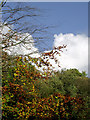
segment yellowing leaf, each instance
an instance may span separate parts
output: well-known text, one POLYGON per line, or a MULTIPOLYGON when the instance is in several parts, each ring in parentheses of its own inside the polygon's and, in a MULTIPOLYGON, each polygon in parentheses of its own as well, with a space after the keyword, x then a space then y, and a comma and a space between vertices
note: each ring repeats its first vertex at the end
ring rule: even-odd
POLYGON ((14 73, 14 76, 18 76, 18 74, 14 73))
POLYGON ((63 103, 60 104, 63 105, 63 103))
POLYGON ((23 83, 24 86, 26 83, 23 83))

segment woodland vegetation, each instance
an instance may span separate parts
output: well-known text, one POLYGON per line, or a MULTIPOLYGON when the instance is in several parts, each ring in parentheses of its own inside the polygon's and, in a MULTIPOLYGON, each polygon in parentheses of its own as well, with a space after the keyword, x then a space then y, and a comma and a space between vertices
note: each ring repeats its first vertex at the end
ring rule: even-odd
MULTIPOLYGON (((49 76, 48 73, 44 75, 43 75, 30 63, 26 60, 22 61, 22 57, 14 57, 12 62, 8 59, 12 60, 11 59, 12 56, 7 55, 7 53, 3 52, 2 57, 2 63, 4 64, 4 68, 2 65, 2 120, 8 120, 12 119, 19 120, 37 120, 41 119, 50 120, 78 120, 88 120, 88 103, 89 105, 88 98, 89 100, 88 91, 88 79, 86 76, 85 72, 80 73, 77 69, 62 70, 61 72, 56 72, 52 75, 49 76)), ((33 58, 34 62, 35 58, 33 58)))
MULTIPOLYGON (((14 46, 21 43, 26 44, 28 44, 28 41, 24 39, 25 40, 18 41, 17 35, 16 34, 20 28, 17 28, 17 31, 13 30, 9 26, 10 30, 9 29, 8 34, 3 34, 2 44, 1 42, 0 44, 0 48, 2 45, 2 75, 2 84, 0 88, 1 91, 2 89, 2 120, 88 120, 89 118, 89 107, 88 109, 89 103, 89 90, 88 83, 89 79, 86 74, 85 72, 80 72, 76 69, 61 70, 61 71, 54 72, 54 71, 50 72, 50 64, 48 61, 44 62, 44 57, 48 56, 55 60, 56 63, 58 64, 56 59, 54 58, 54 54, 58 54, 58 51, 61 51, 61 49, 67 47, 65 46, 60 46, 51 51, 46 54, 43 54, 43 58, 41 57, 37 58, 33 58, 26 54, 23 58, 21 55, 10 55, 4 50, 9 50, 9 47, 14 46), (47 71, 42 72, 36 69, 34 65, 32 65, 32 62, 36 64, 38 67, 42 67, 42 65, 46 65, 48 67, 47 71), (12 37, 16 41, 12 42, 12 37)), ((9 16, 5 16, 4 23, 3 21, 2 26, 8 26, 9 23, 9 25, 16 24, 20 24, 19 20, 23 18, 25 16, 26 18, 26 15, 22 16, 18 16, 20 17, 18 19, 12 17, 19 11, 36 10, 33 8, 25 7, 26 9, 18 8, 14 9, 10 8, 8 10, 4 9, 1 14, 10 13, 9 16), (7 18, 8 22, 6 23, 7 18)), ((36 29, 36 26, 33 26, 31 31, 31 35, 38 31, 40 32, 43 28, 41 30, 40 28, 36 29)), ((1 6, 6 8, 9 6, 5 7, 6 3, 6 2, 2 1, 1 6)), ((35 17, 35 14, 30 15, 27 15, 29 17, 35 17)), ((41 38, 39 37, 35 39, 39 40, 41 38)), ((28 28, 24 28, 25 31, 28 28)))

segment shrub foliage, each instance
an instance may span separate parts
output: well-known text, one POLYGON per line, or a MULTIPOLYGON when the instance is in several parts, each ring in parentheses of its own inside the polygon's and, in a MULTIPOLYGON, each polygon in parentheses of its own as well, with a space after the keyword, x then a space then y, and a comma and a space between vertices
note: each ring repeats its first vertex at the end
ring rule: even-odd
MULTIPOLYGON (((3 68, 1 69, 3 70, 2 77, 2 120, 11 120, 9 119, 16 120, 37 120, 41 119, 46 120, 80 120, 87 119, 87 102, 88 95, 87 90, 88 85, 87 84, 88 79, 83 71, 81 74, 77 69, 63 70, 64 71, 54 73, 54 75, 48 77, 48 73, 45 73, 45 75, 42 75, 40 71, 39 71, 29 62, 26 59, 22 60, 22 57, 13 57, 13 61, 9 63, 9 58, 12 56, 7 55, 7 60, 5 57, 5 52, 2 59, 4 64, 5 64, 3 68)), ((33 59, 33 61, 37 62, 37 60, 33 59)))

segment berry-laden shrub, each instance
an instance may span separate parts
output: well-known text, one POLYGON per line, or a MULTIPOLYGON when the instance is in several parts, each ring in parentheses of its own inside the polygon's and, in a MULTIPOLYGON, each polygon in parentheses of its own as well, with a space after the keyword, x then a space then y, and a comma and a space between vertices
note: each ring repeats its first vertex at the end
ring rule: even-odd
POLYGON ((13 119, 22 119, 20 120, 25 119, 27 119, 30 112, 30 107, 28 107, 28 102, 32 103, 32 102, 36 97, 38 94, 35 89, 34 84, 35 81, 42 78, 46 78, 42 76, 38 70, 36 70, 34 66, 30 63, 26 61, 26 58, 23 62, 22 59, 22 57, 18 57, 18 60, 17 58, 15 64, 10 66, 7 70, 7 73, 5 77, 4 73, 2 77, 3 82, 1 83, 3 83, 2 90, 2 114, 3 118, 2 118, 3 120, 6 119, 8 120, 13 119))
POLYGON ((6 120, 4 119, 8 120, 12 119, 12 120, 16 119, 14 120, 21 119, 25 119, 26 115, 27 113, 28 115, 28 104, 27 106, 28 101, 32 102, 31 101, 32 96, 33 98, 37 95, 35 93, 34 95, 33 88, 31 93, 27 93, 23 88, 23 86, 17 84, 9 83, 8 86, 4 86, 3 88, 2 97, 2 114, 3 118, 1 119, 6 120))
POLYGON ((2 103, 3 110, 2 114, 3 116, 3 120, 7 119, 8 120, 13 119, 18 120, 22 119, 29 120, 37 120, 41 119, 48 120, 81 120, 85 119, 85 115, 86 109, 85 102, 82 98, 78 97, 63 96, 63 95, 57 93, 57 94, 52 95, 47 98, 38 98, 35 94, 32 101, 29 100, 31 99, 28 99, 32 96, 28 94, 23 90, 22 86, 17 85, 10 83, 9 86, 7 86, 3 87, 3 105, 2 103))
POLYGON ((27 106, 28 101, 31 102, 32 102, 32 99, 37 95, 34 87, 34 80, 39 79, 37 78, 41 77, 40 73, 36 70, 34 66, 33 67, 30 63, 24 62, 22 62, 22 58, 20 56, 16 61, 14 65, 13 65, 9 68, 8 68, 6 76, 3 74, 2 78, 3 82, 1 83, 3 83, 2 90, 2 112, 3 120, 6 119, 8 120, 13 119, 24 119, 27 112, 28 115, 27 107, 28 105, 27 106))
POLYGON ((36 99, 31 103, 27 105, 29 106, 31 111, 30 111, 29 115, 30 115, 28 119, 31 120, 32 120, 32 118, 36 120, 41 120, 39 119, 48 120, 81 120, 85 119, 85 112, 86 110, 85 101, 83 101, 83 99, 79 97, 80 98, 76 97, 64 96, 60 94, 56 94, 52 95, 47 98, 36 99))
MULTIPOLYGON (((62 95, 58 93, 56 95, 56 93, 46 97, 42 98, 36 90, 35 87, 35 81, 41 80, 45 80, 50 79, 46 76, 42 76, 38 70, 36 70, 34 66, 33 66, 29 63, 25 61, 24 63, 22 60, 23 59, 19 57, 15 63, 15 66, 11 65, 11 67, 7 69, 7 78, 5 75, 5 77, 3 76, 2 98, 2 120, 41 120, 39 119, 48 120, 83 120, 86 116, 85 117, 86 112, 86 108, 85 101, 80 97, 73 97, 62 95)), ((60 84, 62 85, 61 82, 60 84)), ((63 75, 62 76, 63 78, 63 75)))

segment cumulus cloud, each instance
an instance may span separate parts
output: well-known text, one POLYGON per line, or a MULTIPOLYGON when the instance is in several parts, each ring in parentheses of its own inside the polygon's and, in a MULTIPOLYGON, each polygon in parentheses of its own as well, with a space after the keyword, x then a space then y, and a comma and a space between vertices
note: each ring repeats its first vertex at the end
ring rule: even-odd
MULTIPOLYGON (((62 48, 63 52, 60 52, 61 56, 57 55, 55 55, 55 57, 58 61, 58 62, 61 67, 58 67, 58 63, 57 65, 54 60, 49 58, 48 56, 46 59, 44 59, 45 62, 48 58, 50 63, 50 65, 51 63, 54 68, 53 70, 60 70, 66 68, 66 69, 75 68, 82 72, 82 71, 86 71, 88 74, 88 37, 85 35, 79 34, 75 35, 71 33, 65 34, 60 33, 59 35, 55 34, 54 37, 55 39, 54 40, 53 47, 58 47, 60 46, 67 45, 67 47, 63 49, 62 48)), ((27 43, 29 40, 29 43, 27 44, 22 43, 17 45, 17 46, 10 47, 9 50, 7 50, 8 53, 12 55, 18 54, 19 56, 19 54, 23 55, 28 54, 32 57, 38 57, 36 58, 40 57, 40 55, 39 50, 35 47, 33 38, 32 37, 29 33, 17 33, 17 36, 19 36, 20 40, 16 42, 18 42, 22 41, 25 37, 27 43), (29 53, 34 53, 32 54, 29 53)), ((3 29, 3 33, 5 34, 10 30, 6 27, 4 28, 3 29)), ((41 70, 45 67, 46 69, 46 65, 39 69, 41 70)), ((13 39, 10 41, 14 41, 14 37, 13 39)), ((47 52, 51 52, 49 51, 44 51, 47 52)))
MULTIPOLYGON (((14 33, 12 38, 9 39, 9 45, 11 41, 12 42, 15 44, 16 44, 18 45, 13 46, 15 45, 10 45, 12 46, 4 49, 9 55, 25 55, 30 54, 31 57, 40 57, 39 51, 38 50, 35 46, 34 44, 34 40, 30 34, 28 33, 16 33, 15 34, 13 30, 10 29, 14 26, 8 26, 10 25, 6 26, 3 26, 2 29, 2 35, 0 35, 1 38, 7 39, 6 33, 7 34, 11 35, 10 34, 14 33), (17 35, 17 39, 16 41, 16 37, 17 35), (18 44, 19 42, 21 44, 18 44)), ((1 46, 4 47, 4 45, 1 46)))
POLYGON ((11 55, 17 55, 18 54, 18 55, 27 55, 27 54, 30 54, 31 57, 39 57, 40 55, 39 55, 39 52, 38 49, 35 47, 35 45, 34 45, 34 41, 32 37, 29 33, 23 33, 23 34, 17 33, 17 36, 19 36, 19 41, 17 43, 21 42, 20 44, 18 44, 19 45, 13 46, 9 48, 9 51, 8 52, 9 54, 11 54, 11 55), (26 44, 23 42, 23 40, 25 40, 26 44), (22 42, 21 41, 22 41, 22 42))
POLYGON ((76 34, 78 35, 71 34, 73 33, 63 34, 62 33, 58 35, 55 34, 54 37, 55 37, 53 46, 57 47, 63 45, 67 45, 66 49, 63 49, 63 53, 62 51, 61 56, 56 56, 58 60, 60 63, 61 68, 67 68, 65 69, 75 68, 81 70, 79 71, 84 71, 88 72, 88 37, 86 35, 76 34))

